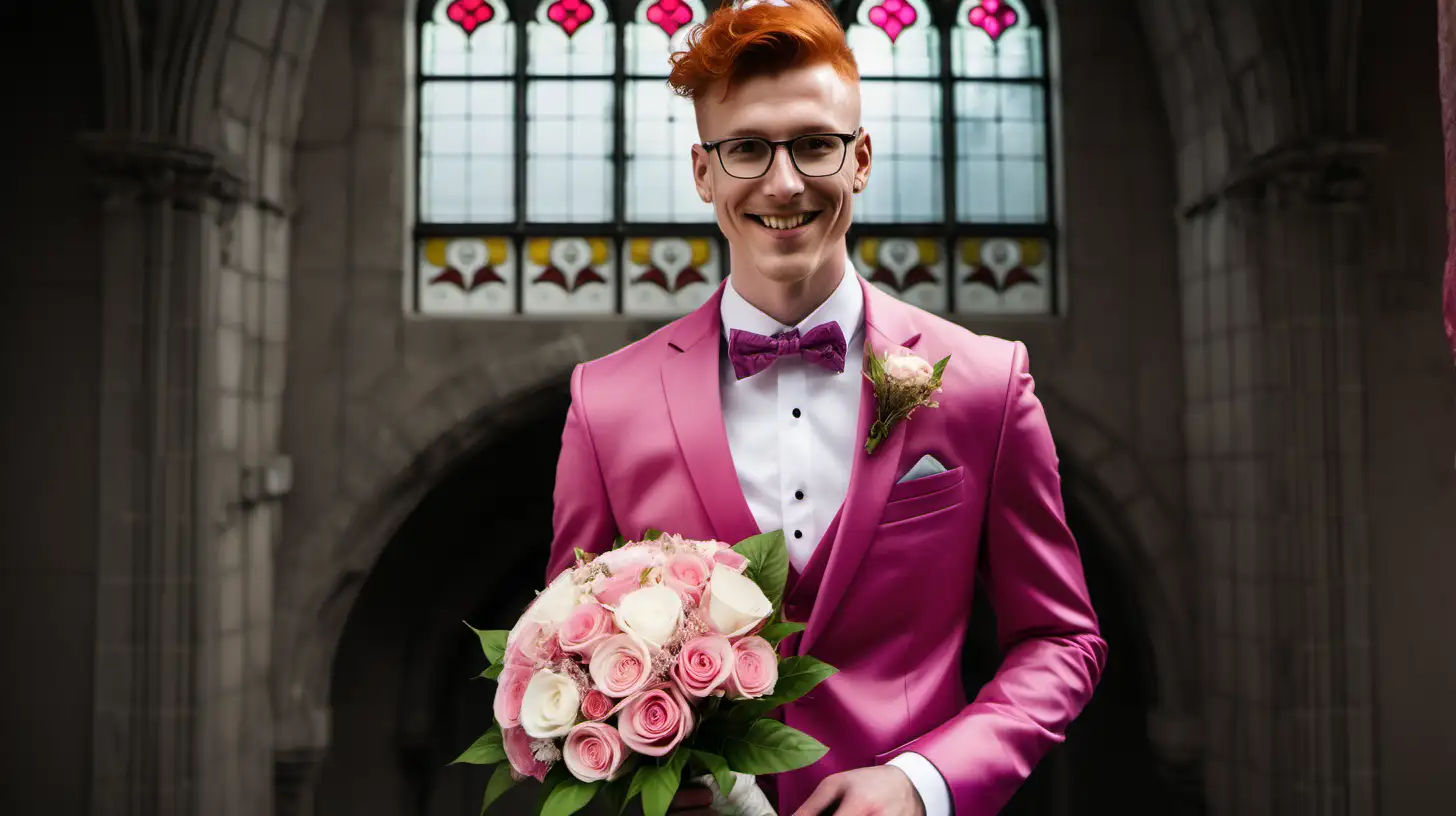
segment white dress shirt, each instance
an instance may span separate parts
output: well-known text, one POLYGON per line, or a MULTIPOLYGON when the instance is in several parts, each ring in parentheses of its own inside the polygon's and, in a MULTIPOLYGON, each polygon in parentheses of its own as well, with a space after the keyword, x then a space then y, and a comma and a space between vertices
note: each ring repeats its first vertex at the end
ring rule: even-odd
MULTIPOLYGON (((799 357, 782 358, 755 374, 738 381, 725 351, 719 374, 725 429, 742 492, 760 531, 784 529, 791 563, 801 574, 845 499, 855 452, 864 442, 856 438, 862 390, 861 364, 864 350, 864 298, 853 263, 846 257, 842 281, 823 303, 795 327, 782 324, 745 300, 729 278, 719 305, 725 338, 733 328, 769 336, 797 327, 801 333, 830 320, 839 324, 847 343, 845 371, 840 374, 799 357)), ((951 816, 949 788, 935 766, 919 754, 905 752, 888 761, 907 774, 922 799, 928 816, 951 816)))

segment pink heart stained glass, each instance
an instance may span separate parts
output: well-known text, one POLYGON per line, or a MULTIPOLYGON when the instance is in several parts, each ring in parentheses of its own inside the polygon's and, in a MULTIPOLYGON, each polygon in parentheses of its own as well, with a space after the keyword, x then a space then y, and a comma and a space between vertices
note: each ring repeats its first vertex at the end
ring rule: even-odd
POLYGON ((913 24, 919 16, 911 5, 903 0, 884 0, 884 2, 870 10, 868 15, 870 22, 884 30, 893 43, 903 29, 913 24))
POLYGON ((1016 11, 1001 0, 982 0, 980 5, 970 8, 967 18, 968 22, 983 29, 994 41, 998 39, 1001 33, 1015 24, 1018 18, 1016 11))
POLYGON ((683 26, 692 21, 693 12, 689 6, 681 0, 659 0, 648 8, 646 14, 647 20, 657 25, 670 37, 683 26))
POLYGON ((486 0, 455 0, 446 10, 447 17, 458 25, 469 35, 480 26, 491 20, 496 14, 493 8, 486 0))
POLYGON ((594 12, 590 5, 582 0, 558 0, 547 9, 548 19, 558 24, 569 37, 594 16, 594 12))

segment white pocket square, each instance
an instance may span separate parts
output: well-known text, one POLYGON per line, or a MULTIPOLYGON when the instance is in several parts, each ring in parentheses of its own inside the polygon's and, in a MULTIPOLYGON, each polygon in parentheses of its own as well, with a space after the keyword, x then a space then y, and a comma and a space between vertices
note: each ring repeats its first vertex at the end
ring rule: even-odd
POLYGON ((947 469, 932 455, 926 454, 908 471, 898 480, 897 484, 906 482, 943 472, 947 469))

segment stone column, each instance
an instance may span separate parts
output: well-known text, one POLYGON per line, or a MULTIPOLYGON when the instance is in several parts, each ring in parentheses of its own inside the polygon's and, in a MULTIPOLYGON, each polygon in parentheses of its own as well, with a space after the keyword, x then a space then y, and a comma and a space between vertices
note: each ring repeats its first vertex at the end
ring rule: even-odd
POLYGON ((314 750, 279 751, 275 757, 274 770, 274 816, 312 816, 314 810, 313 805, 314 785, 317 778, 317 773, 326 753, 324 749, 314 750))
POLYGON ((1333 141, 1287 152, 1249 171, 1229 192, 1230 300, 1247 330, 1234 333, 1223 352, 1234 372, 1230 381, 1247 383, 1230 394, 1226 423, 1230 459, 1222 474, 1229 564, 1226 620, 1213 670, 1230 677, 1235 703, 1230 724, 1210 723, 1233 767, 1237 792, 1231 813, 1333 812, 1372 815, 1376 809, 1368 532, 1360 280, 1364 259, 1365 169, 1374 145, 1333 141))
POLYGON ((1446 203, 1448 214, 1448 255, 1444 279, 1443 308, 1445 329, 1452 352, 1456 357, 1456 10, 1448 0, 1437 0, 1439 26, 1440 78, 1445 144, 1446 203))
POLYGON ((214 603, 206 585, 211 491, 207 453, 212 425, 214 292, 219 227, 239 193, 239 179, 206 152, 122 135, 85 139, 105 195, 103 232, 101 410, 99 473, 100 501, 92 809, 93 815, 168 816, 200 812, 206 709, 198 704, 213 662, 204 652, 214 603))

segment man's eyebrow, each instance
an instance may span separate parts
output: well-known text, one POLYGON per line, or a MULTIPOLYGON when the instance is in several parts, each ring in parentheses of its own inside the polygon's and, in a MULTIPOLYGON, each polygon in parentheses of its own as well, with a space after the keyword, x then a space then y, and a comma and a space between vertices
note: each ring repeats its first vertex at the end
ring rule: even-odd
MULTIPOLYGON (((793 130, 793 136, 821 133, 835 133, 842 132, 827 124, 820 123, 793 130)), ((730 131, 719 139, 754 137, 768 138, 761 129, 742 127, 730 131)))

